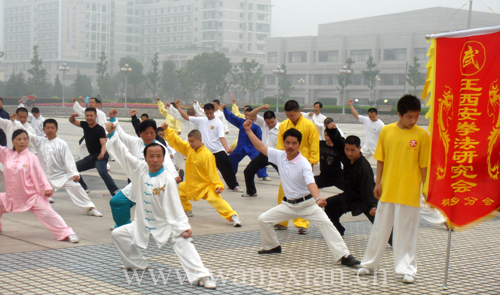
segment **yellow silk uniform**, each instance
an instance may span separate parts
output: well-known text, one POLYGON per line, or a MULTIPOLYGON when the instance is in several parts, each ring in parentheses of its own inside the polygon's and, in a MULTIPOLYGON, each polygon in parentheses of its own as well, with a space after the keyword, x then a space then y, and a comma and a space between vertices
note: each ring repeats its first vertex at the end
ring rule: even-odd
POLYGON ((184 211, 192 211, 192 205, 189 200, 196 201, 203 199, 210 203, 218 212, 222 217, 231 222, 231 216, 237 214, 226 201, 222 198, 220 194, 215 193, 215 189, 220 188, 224 189, 224 185, 221 181, 217 171, 215 159, 213 155, 204 145, 196 151, 190 147, 189 143, 182 140, 173 129, 169 128, 165 131, 165 139, 172 148, 186 157, 185 172, 185 182, 179 183, 179 194, 184 211))
POLYGON ((168 112, 165 108, 165 107, 163 103, 164 102, 158 101, 158 108, 161 114, 165 117, 166 121, 169 126, 169 128, 173 128, 177 133, 178 135, 180 131, 181 133, 181 122, 177 120, 170 114, 168 112))
MULTIPOLYGON (((232 113, 236 116, 240 118, 245 119, 245 115, 241 114, 237 105, 235 104, 233 104, 232 107, 232 113)), ((233 151, 236 147, 238 142, 238 139, 236 139, 230 146, 230 147, 233 151)))
MULTIPOLYGON (((319 137, 319 133, 317 128, 314 123, 301 116, 296 125, 293 124, 291 120, 288 119, 282 122, 279 126, 279 132, 277 140, 276 149, 280 150, 284 150, 283 134, 289 129, 294 128, 301 132, 302 136, 301 144, 299 150, 303 156, 308 160, 311 165, 318 163, 320 158, 319 137)), ((309 228, 309 222, 302 218, 298 218, 294 220, 294 224, 297 228, 300 227, 309 228)), ((283 200, 284 194, 281 183, 280 182, 278 197, 278 204, 281 204, 283 200)), ((288 226, 288 221, 281 223, 281 225, 288 226)))

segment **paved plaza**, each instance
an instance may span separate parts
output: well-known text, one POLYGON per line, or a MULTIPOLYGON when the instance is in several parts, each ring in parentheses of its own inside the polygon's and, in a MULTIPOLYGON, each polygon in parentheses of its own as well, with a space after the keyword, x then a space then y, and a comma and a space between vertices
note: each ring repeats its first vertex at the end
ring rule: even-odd
MULTIPOLYGON (((169 244, 159 250, 153 241, 143 253, 150 262, 150 270, 143 272, 123 271, 117 251, 112 243, 109 229, 113 224, 109 204, 110 196, 95 170, 82 174, 91 189, 90 197, 104 216, 100 218, 84 215, 71 201, 64 190, 55 193, 53 207, 75 231, 80 238, 80 243, 59 242, 30 212, 4 214, 2 218, 3 230, 0 234, 0 294, 265 294, 499 294, 500 251, 496 234, 500 226, 500 219, 495 218, 468 231, 452 233, 452 244, 448 290, 443 290, 446 247, 448 233, 444 227, 437 227, 424 221, 420 224, 418 255, 418 275, 414 284, 406 285, 401 282, 402 277, 394 273, 392 249, 388 244, 381 266, 382 270, 376 275, 356 277, 356 269, 342 266, 334 262, 319 231, 312 226, 305 236, 299 235, 293 226, 277 233, 283 248, 283 254, 257 255, 261 242, 257 222, 258 215, 277 204, 278 174, 272 168, 267 170, 272 180, 268 182, 257 180, 258 198, 243 198, 237 193, 225 191, 222 195, 239 215, 243 223, 242 228, 234 228, 205 201, 193 203, 194 217, 189 218, 194 234, 194 243, 204 263, 217 278, 218 289, 211 291, 188 284, 179 261, 169 244)), ((346 228, 345 242, 354 256, 361 259, 365 250, 372 225, 364 216, 354 217, 347 215, 342 218, 346 228)), ((76 159, 78 151, 77 142, 83 132, 70 124, 66 118, 57 118, 59 122, 59 136, 68 142, 76 159)), ((346 135, 356 134, 364 140, 364 129, 361 124, 341 123, 340 127, 346 135)), ((124 187, 127 179, 116 162, 111 162, 111 174, 119 187, 124 187)), ((238 180, 244 189, 243 171, 249 159, 245 159, 239 166, 238 180)), ((338 190, 329 188, 320 190, 323 197, 334 195, 338 190)), ((123 118, 122 128, 134 135, 130 122, 123 118)), ((237 130, 231 126, 228 143, 236 139, 237 130)), ((125 118, 125 111, 120 111, 119 116, 125 118)))

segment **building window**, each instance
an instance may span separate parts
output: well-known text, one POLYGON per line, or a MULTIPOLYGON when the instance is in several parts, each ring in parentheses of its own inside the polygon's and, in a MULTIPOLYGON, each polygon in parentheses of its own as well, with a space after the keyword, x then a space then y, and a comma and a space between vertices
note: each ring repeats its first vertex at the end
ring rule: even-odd
POLYGON ((384 49, 384 61, 402 61, 406 60, 406 49, 404 48, 400 49, 384 49))
POLYGON ((288 62, 293 63, 302 63, 307 62, 307 52, 303 51, 304 52, 289 52, 288 58, 288 62))
POLYGON ((335 85, 336 83, 335 75, 330 74, 327 74, 323 75, 315 75, 315 84, 318 85, 335 85))
POLYGON ((268 63, 277 63, 277 59, 278 55, 277 52, 269 52, 268 55, 268 63))
POLYGON ((351 50, 350 52, 350 56, 355 62, 358 61, 367 61, 371 55, 371 50, 351 50))
POLYGON ((425 61, 427 58, 426 56, 427 52, 427 48, 415 48, 414 51, 414 56, 418 58, 420 62, 421 61, 425 61))
POLYGON ((318 54, 318 62, 338 62, 338 51, 319 51, 318 54))
POLYGON ((276 85, 276 75, 268 75, 266 76, 267 84, 268 85, 276 85))

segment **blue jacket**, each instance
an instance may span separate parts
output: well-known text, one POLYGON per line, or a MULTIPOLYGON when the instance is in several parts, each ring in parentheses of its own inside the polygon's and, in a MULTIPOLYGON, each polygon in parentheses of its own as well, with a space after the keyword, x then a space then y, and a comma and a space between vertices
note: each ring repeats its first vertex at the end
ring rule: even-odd
MULTIPOLYGON (((3 130, 0 129, 0 146, 5 146, 7 145, 7 141, 6 136, 3 130)), ((8 113, 2 108, 0 108, 0 117, 4 119, 10 120, 10 117, 8 113)))
MULTIPOLYGON (((251 142, 243 126, 243 124, 246 120, 238 117, 233 114, 226 108, 224 107, 223 112, 227 121, 239 129, 238 140, 238 144, 233 153, 242 154, 246 153, 247 154, 252 154, 256 152, 255 148, 251 142)), ((251 129, 256 136, 262 141, 262 132, 261 128, 257 125, 253 123, 251 129)))

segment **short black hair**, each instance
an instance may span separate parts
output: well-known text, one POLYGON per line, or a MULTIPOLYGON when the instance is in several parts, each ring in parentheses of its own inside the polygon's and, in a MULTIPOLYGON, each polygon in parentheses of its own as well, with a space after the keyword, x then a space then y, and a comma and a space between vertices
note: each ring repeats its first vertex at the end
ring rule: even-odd
POLYGON ((40 112, 39 108, 35 107, 33 107, 31 111, 31 112, 37 114, 35 113, 40 113, 40 112))
POLYGON ((188 138, 191 137, 193 137, 197 139, 201 138, 201 132, 199 131, 200 130, 194 129, 188 133, 188 138))
POLYGON ((276 116, 274 112, 272 111, 266 111, 263 116, 264 119, 269 119, 276 118, 276 116))
POLYGON ((24 107, 20 107, 16 110, 16 114, 20 114, 18 113, 20 112, 28 113, 28 110, 24 107))
POLYGON ((149 119, 149 115, 147 113, 143 113, 141 116, 141 118, 143 117, 147 117, 145 118, 149 119))
POLYGON ((319 104, 320 109, 324 108, 323 107, 323 104, 322 103, 318 101, 319 102, 316 102, 312 105, 315 106, 317 104, 319 104))
POLYGON ((244 109, 244 112, 252 112, 253 110, 253 108, 249 106, 247 107, 249 108, 244 109))
POLYGON ((88 112, 94 112, 95 115, 97 115, 96 109, 91 107, 89 107, 85 109, 85 113, 88 112))
POLYGON ((159 146, 161 147, 163 152, 163 156, 165 157, 166 153, 166 151, 164 147, 162 145, 155 142, 148 144, 144 149, 143 154, 144 152, 144 157, 148 156, 147 155, 147 151, 150 147, 159 146))
MULTIPOLYGON (((23 133, 25 133, 27 136, 29 140, 29 136, 26 130, 22 129, 18 129, 14 131, 12 135, 12 140, 13 142, 15 138, 19 135, 23 133)), ((14 150, 15 150, 14 146, 13 149, 14 150)))
POLYGON ((285 141, 287 137, 291 136, 297 138, 297 139, 300 145, 302 139, 302 135, 300 131, 294 128, 292 128, 288 130, 283 134, 283 141, 285 141))
POLYGON ((334 119, 330 117, 326 117, 323 123, 323 124, 327 126, 331 123, 334 122, 334 119))
POLYGON ((349 135, 345 140, 345 144, 349 144, 354 145, 358 148, 360 147, 361 141, 359 137, 354 135, 349 135))
POLYGON ((300 109, 300 107, 297 101, 293 100, 289 100, 285 103, 284 108, 284 109, 286 112, 293 111, 299 111, 300 109))
POLYGON ((3 101, 3 100, 0 96, 0 101, 4 102, 3 101))
POLYGON ((211 102, 216 103, 219 105, 221 105, 220 100, 216 99, 215 99, 211 102))
POLYGON ((97 98, 93 97, 92 97, 88 99, 90 100, 89 101, 93 99, 94 99, 96 103, 100 102, 97 98))
POLYGON ((46 119, 43 123, 43 127, 44 129, 46 125, 49 124, 54 124, 56 128, 58 128, 58 124, 56 120, 54 119, 46 119))
POLYGON ((368 111, 368 113, 374 113, 378 114, 378 112, 376 108, 369 108, 368 111))
POLYGON ((206 104, 205 104, 203 108, 205 109, 203 110, 215 110, 215 108, 213 104, 212 103, 208 103, 206 104))
POLYGON ((147 128, 152 127, 156 132, 157 128, 157 125, 155 121, 151 119, 147 119, 140 123, 138 130, 140 134, 141 133, 144 132, 147 128))
POLYGON ((246 109, 244 108, 251 108, 251 106, 249 105, 246 105, 242 108, 246 109))
POLYGON ((164 132, 164 129, 160 127, 159 126, 156 130, 157 134, 159 132, 164 132))
POLYGON ((411 111, 416 111, 420 112, 421 110, 421 103, 419 99, 415 96, 414 95, 406 94, 400 98, 397 104, 397 109, 399 114, 402 116, 408 112, 411 111))

